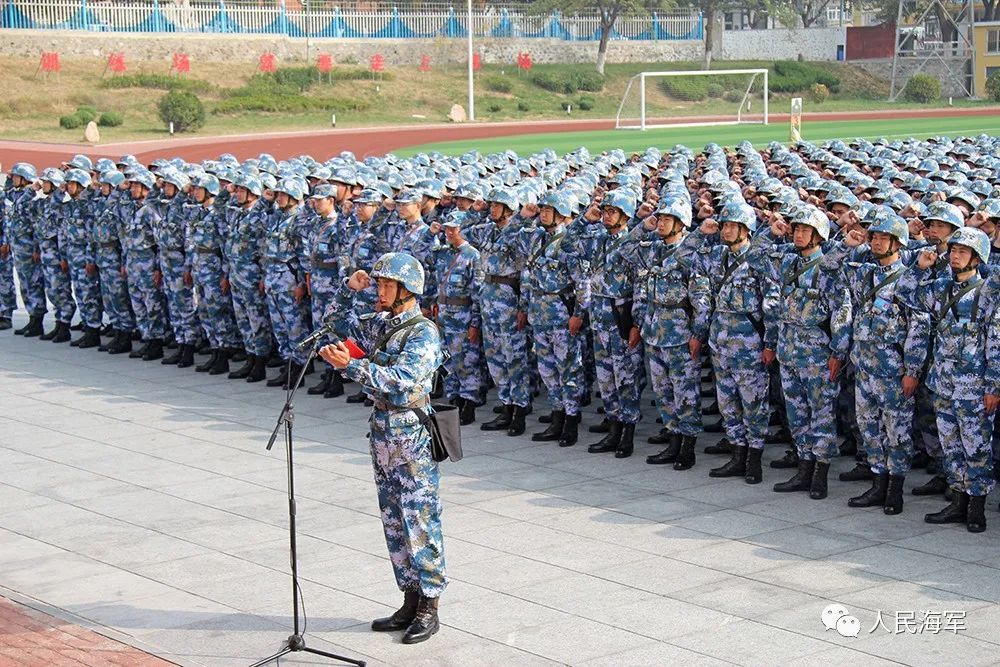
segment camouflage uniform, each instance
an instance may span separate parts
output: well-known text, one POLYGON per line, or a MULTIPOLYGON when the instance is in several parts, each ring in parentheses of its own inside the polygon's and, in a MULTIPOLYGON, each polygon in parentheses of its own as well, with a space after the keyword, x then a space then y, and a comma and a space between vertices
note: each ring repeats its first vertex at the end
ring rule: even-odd
POLYGON ((61 209, 70 197, 60 190, 53 190, 48 196, 36 200, 36 213, 37 217, 36 234, 40 247, 41 263, 45 284, 45 292, 54 309, 57 323, 70 323, 76 311, 76 304, 73 298, 69 272, 64 272, 59 264, 63 261, 68 261, 65 248, 60 245, 59 237, 60 233, 61 209))
POLYGON ((148 195, 131 218, 126 221, 122 233, 122 237, 130 296, 136 323, 144 340, 161 340, 166 334, 166 302, 162 290, 154 284, 154 274, 159 268, 154 231, 158 216, 156 209, 148 202, 148 195))
POLYGON ((309 301, 304 298, 296 301, 295 292, 297 288, 305 286, 305 272, 300 263, 301 253, 299 247, 301 236, 299 228, 301 221, 299 210, 295 208, 289 211, 276 211, 272 216, 264 243, 262 263, 265 269, 264 280, 268 307, 274 334, 278 344, 278 352, 283 359, 292 359, 293 363, 302 365, 306 362, 307 350, 299 350, 298 346, 308 333, 310 321, 309 301))
POLYGON ((185 276, 190 274, 191 268, 185 248, 186 244, 186 216, 185 203, 188 197, 179 191, 172 198, 163 200, 158 203, 159 216, 154 227, 154 234, 158 249, 158 262, 162 277, 162 289, 166 298, 170 325, 178 345, 193 345, 196 341, 194 289, 185 283, 185 276))
POLYGON ((12 203, 6 212, 3 227, 5 242, 11 244, 11 255, 17 273, 21 297, 29 314, 41 317, 47 312, 44 277, 40 261, 35 261, 35 253, 40 251, 35 232, 36 191, 28 186, 7 189, 6 198, 12 203))
POLYGON ((266 224, 266 202, 258 198, 252 205, 238 210, 230 224, 225 250, 226 260, 230 271, 229 275, 237 324, 247 353, 265 359, 271 351, 271 327, 265 297, 261 294, 260 287, 263 276, 260 263, 262 242, 266 224))
POLYGON ((242 343, 236 324, 231 294, 222 294, 221 281, 229 272, 223 252, 227 230, 224 213, 214 206, 192 203, 185 206, 186 230, 187 264, 191 267, 197 299, 198 319, 211 347, 218 350, 240 347, 242 343))
POLYGON ((114 191, 107 198, 105 205, 93 222, 92 235, 96 250, 96 261, 100 274, 100 284, 103 308, 109 319, 112 326, 116 331, 131 333, 135 328, 135 323, 130 302, 126 279, 120 273, 125 264, 122 242, 123 222, 129 220, 137 210, 135 202, 126 194, 120 196, 114 191))

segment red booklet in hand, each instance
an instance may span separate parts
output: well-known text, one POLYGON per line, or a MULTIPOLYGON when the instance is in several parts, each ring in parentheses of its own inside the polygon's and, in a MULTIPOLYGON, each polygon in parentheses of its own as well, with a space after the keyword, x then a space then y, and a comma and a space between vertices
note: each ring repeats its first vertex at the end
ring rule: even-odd
POLYGON ((350 355, 352 359, 361 359, 365 357, 366 353, 357 345, 353 339, 349 338, 344 341, 344 343, 349 351, 350 355))

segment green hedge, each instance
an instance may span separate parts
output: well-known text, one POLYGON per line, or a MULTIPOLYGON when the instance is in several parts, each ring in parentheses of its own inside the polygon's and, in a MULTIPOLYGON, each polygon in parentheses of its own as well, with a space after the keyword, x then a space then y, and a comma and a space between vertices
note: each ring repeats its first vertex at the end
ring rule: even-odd
POLYGON ((98 119, 97 124, 102 127, 117 127, 122 125, 124 121, 123 114, 118 112, 103 112, 98 119))
POLYGON ((483 82, 486 89, 496 93, 508 94, 513 90, 513 83, 508 78, 499 76, 492 76, 490 77, 486 77, 483 82))
POLYGON ((987 96, 993 101, 1000 101, 1000 72, 995 72, 986 80, 985 89, 987 96))
POLYGON ((158 111, 161 119, 165 125, 173 124, 175 133, 198 129, 204 124, 206 116, 204 106, 197 96, 190 92, 174 90, 169 92, 161 98, 158 104, 158 111))
POLYGON ((228 114, 253 111, 260 112, 272 112, 301 113, 311 111, 323 111, 338 112, 367 110, 372 105, 368 100, 355 98, 347 99, 327 97, 314 97, 295 94, 258 93, 232 96, 216 104, 213 108, 213 114, 228 114))
POLYGON ((927 74, 918 73, 910 77, 905 86, 902 92, 903 98, 909 101, 921 103, 928 103, 941 97, 941 85, 939 80, 927 74))
MULTIPOLYGON (((663 93, 672 98, 683 101, 704 101, 710 97, 738 101, 742 98, 750 79, 749 75, 716 75, 712 76, 671 77, 658 79, 657 84, 663 93)), ((822 84, 832 93, 837 93, 841 82, 838 78, 821 67, 795 61, 776 61, 769 71, 769 88, 771 93, 804 93, 810 91, 815 84, 822 84)), ((763 85, 762 79, 758 78, 754 84, 754 91, 760 91, 763 85)))
POLYGON ((161 74, 140 74, 122 75, 102 80, 101 87, 118 89, 123 88, 148 88, 166 90, 185 90, 197 93, 206 93, 212 90, 214 86, 210 82, 198 79, 161 74))
POLYGON ((821 66, 795 61, 776 61, 773 66, 769 78, 769 87, 772 92, 799 93, 807 90, 817 83, 825 85, 831 93, 839 93, 840 80, 821 66))
POLYGON ((604 86, 604 77, 593 70, 581 69, 579 70, 544 70, 533 73, 530 79, 533 84, 547 91, 559 94, 573 94, 579 91, 600 92, 604 86))
POLYGON ((85 120, 85 117, 78 112, 74 112, 73 114, 64 115, 59 118, 59 125, 64 129, 76 129, 82 127, 89 121, 85 120))

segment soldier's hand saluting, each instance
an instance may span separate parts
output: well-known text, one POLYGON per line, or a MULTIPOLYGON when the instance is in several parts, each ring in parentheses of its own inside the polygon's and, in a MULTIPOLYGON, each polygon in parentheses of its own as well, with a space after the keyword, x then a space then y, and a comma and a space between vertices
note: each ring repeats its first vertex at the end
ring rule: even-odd
POLYGON ((347 283, 348 287, 353 290, 359 292, 368 288, 371 284, 371 279, 368 273, 363 270, 358 270, 349 277, 347 283))
POLYGON ((699 228, 702 234, 709 236, 713 235, 719 232, 719 224, 714 218, 707 218, 702 223, 699 228))
POLYGON ((918 254, 917 264, 920 269, 929 269, 934 265, 938 258, 937 253, 928 249, 924 249, 918 254))
POLYGON ((866 234, 864 230, 860 229, 852 229, 847 234, 844 241, 845 245, 850 248, 857 248, 866 242, 866 234))

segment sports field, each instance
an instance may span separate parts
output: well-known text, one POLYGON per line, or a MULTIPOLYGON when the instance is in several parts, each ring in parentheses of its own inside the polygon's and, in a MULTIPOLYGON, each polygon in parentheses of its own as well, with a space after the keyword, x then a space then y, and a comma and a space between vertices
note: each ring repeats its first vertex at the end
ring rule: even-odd
MULTIPOLYGON (((627 151, 642 150, 649 146, 668 147, 678 143, 699 147, 711 142, 731 147, 746 138, 755 144, 765 144, 774 140, 785 142, 789 141, 789 127, 786 119, 766 126, 749 124, 720 126, 679 127, 644 131, 630 130, 607 130, 584 132, 562 132, 431 143, 408 147, 396 151, 401 157, 434 150, 453 155, 475 150, 485 153, 512 149, 520 154, 550 148, 561 154, 583 146, 594 152, 618 148, 627 151)), ((1000 115, 941 118, 890 118, 874 120, 840 121, 803 121, 802 137, 813 142, 834 138, 877 137, 897 138, 986 133, 993 134, 1000 132, 1000 115)))

